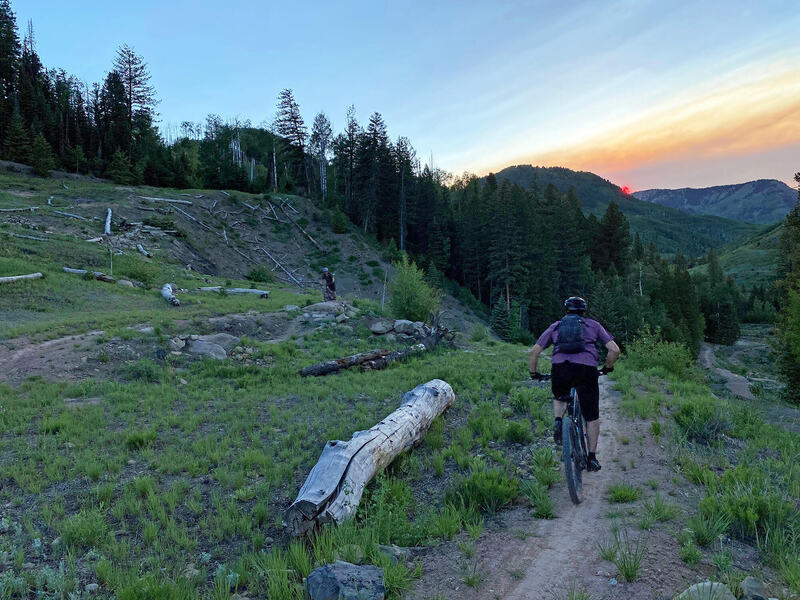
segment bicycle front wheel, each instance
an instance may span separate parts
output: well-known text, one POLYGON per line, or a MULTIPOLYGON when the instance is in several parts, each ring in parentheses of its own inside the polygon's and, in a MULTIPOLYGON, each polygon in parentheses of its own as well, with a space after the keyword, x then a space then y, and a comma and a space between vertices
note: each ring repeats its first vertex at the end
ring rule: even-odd
POLYGON ((572 418, 567 417, 562 420, 562 440, 563 450, 562 459, 564 463, 565 473, 570 496, 573 503, 578 504, 582 501, 582 471, 580 461, 582 450, 582 446, 579 436, 579 432, 572 418))

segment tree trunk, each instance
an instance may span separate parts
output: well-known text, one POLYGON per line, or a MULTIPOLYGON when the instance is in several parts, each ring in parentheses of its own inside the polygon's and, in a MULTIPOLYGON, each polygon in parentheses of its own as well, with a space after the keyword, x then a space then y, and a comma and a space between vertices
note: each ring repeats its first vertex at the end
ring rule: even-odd
POLYGON ((296 499, 285 513, 284 523, 289 533, 295 536, 303 535, 324 523, 333 521, 338 523, 354 516, 367 483, 387 466, 400 454, 412 445, 421 441, 434 419, 455 402, 455 395, 451 386, 442 380, 435 379, 406 393, 399 408, 369 430, 356 432, 348 442, 332 441, 327 443, 318 461, 309 474, 296 499))
POLYGON ((175 306, 180 306, 180 302, 178 298, 174 295, 173 290, 172 284, 167 283, 162 286, 161 293, 162 297, 168 302, 175 306))
POLYGON ((107 213, 104 230, 104 234, 107 235, 111 235, 111 226, 112 210, 108 207, 107 213))
POLYGON ((84 275, 91 273, 94 277, 96 279, 103 282, 112 283, 116 282, 116 279, 101 272, 90 271, 83 269, 75 269, 67 267, 63 267, 62 270, 67 273, 73 274, 84 275))

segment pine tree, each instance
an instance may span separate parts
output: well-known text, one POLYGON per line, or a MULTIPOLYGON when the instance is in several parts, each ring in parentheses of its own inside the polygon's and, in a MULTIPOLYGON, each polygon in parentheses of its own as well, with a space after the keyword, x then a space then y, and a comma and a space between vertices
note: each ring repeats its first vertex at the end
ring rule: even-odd
POLYGON ((9 130, 3 150, 4 159, 14 162, 25 164, 30 164, 31 158, 31 149, 29 137, 26 131, 19 111, 14 111, 9 130))
POLYGON ((495 303, 492 309, 490 324, 492 328, 502 340, 510 341, 513 337, 512 333, 510 316, 508 307, 505 298, 499 298, 495 303))
POLYGON ((129 184, 133 182, 134 177, 133 172, 133 168, 129 159, 121 150, 117 150, 114 154, 110 163, 106 171, 106 176, 110 178, 117 184, 129 184))
POLYGON ((780 256, 778 266, 778 282, 776 286, 779 298, 779 307, 776 321, 779 344, 778 358, 782 378, 786 384, 784 396, 787 400, 800 405, 800 173, 796 173, 795 179, 799 187, 799 201, 785 220, 780 242, 780 256))
POLYGON ((156 106, 155 90, 150 84, 151 77, 147 64, 141 56, 136 54, 130 46, 123 44, 117 51, 117 55, 114 62, 114 70, 119 76, 124 88, 124 95, 127 111, 129 139, 126 147, 129 155, 133 155, 134 129, 134 120, 137 115, 145 115, 152 118, 156 106))
POLYGON ((328 153, 330 148, 332 137, 332 131, 331 124, 324 112, 319 112, 315 118, 312 128, 312 132, 309 141, 309 148, 311 152, 317 159, 319 166, 320 190, 323 203, 327 198, 327 169, 328 153))
POLYGON ((298 105, 291 89, 286 88, 281 91, 279 95, 274 127, 275 133, 285 139, 285 148, 282 153, 289 162, 291 170, 303 184, 307 188, 308 180, 307 166, 305 158, 305 146, 308 135, 307 130, 298 105))
POLYGON ((20 46, 15 15, 11 8, 9 0, 0 0, 0 138, 4 137, 9 129, 14 109, 14 99, 16 90, 18 70, 20 55, 20 46))
POLYGON ((631 240, 629 223, 617 204, 611 201, 599 225, 592 249, 592 263, 595 270, 606 271, 612 263, 619 273, 627 273, 629 262, 631 240))
POLYGON ((55 167, 55 162, 53 156, 52 149, 42 133, 39 133, 35 138, 32 150, 32 158, 31 162, 33 167, 34 173, 42 177, 49 177, 49 171, 55 167))

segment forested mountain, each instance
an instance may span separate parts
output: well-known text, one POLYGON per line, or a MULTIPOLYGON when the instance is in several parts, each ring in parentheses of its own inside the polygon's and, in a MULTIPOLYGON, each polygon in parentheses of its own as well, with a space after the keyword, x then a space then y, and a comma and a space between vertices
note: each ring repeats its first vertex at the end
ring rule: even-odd
POLYGON ((529 190, 542 189, 550 183, 565 194, 572 187, 577 193, 584 211, 598 216, 603 214, 610 202, 615 202, 629 220, 632 230, 639 233, 645 243, 653 241, 662 253, 695 256, 703 254, 711 248, 720 246, 756 232, 758 228, 752 225, 706 215, 691 215, 673 208, 643 201, 623 192, 620 187, 590 172, 580 172, 558 167, 536 167, 529 165, 518 165, 505 168, 495 175, 500 179, 507 179, 529 190))
POLYGON ((797 202, 796 191, 781 181, 770 179, 761 179, 740 184, 716 186, 705 188, 655 189, 638 191, 633 194, 638 199, 674 208, 693 214, 712 215, 745 222, 764 224, 771 224, 783 220, 797 202))

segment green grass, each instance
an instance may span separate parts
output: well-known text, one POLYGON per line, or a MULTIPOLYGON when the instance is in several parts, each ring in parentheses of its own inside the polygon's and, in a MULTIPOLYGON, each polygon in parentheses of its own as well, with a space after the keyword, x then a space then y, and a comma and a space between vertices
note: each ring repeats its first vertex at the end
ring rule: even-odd
POLYGON ((607 489, 608 499, 610 503, 630 503, 638 500, 641 496, 641 490, 627 483, 611 484, 607 489))

